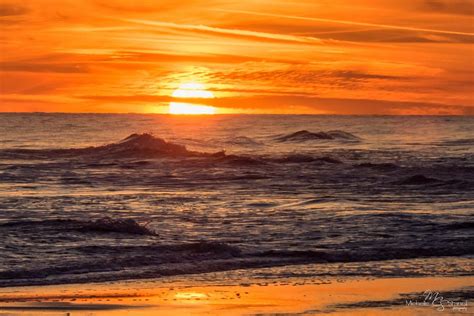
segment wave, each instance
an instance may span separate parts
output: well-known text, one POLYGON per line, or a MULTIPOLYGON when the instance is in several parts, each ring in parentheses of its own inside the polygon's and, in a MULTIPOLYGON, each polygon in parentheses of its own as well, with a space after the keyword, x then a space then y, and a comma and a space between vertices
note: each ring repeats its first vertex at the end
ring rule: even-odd
POLYGON ((449 140, 442 143, 440 144, 447 146, 474 146, 474 138, 465 138, 463 139, 449 140))
POLYGON ((157 236, 157 233, 148 228, 146 224, 138 224, 135 220, 131 219, 115 219, 110 217, 106 217, 92 221, 88 221, 80 223, 79 230, 83 231, 100 232, 111 232, 131 234, 146 235, 157 236))
POLYGON ((321 157, 316 156, 300 154, 293 154, 285 157, 279 158, 275 158, 269 159, 270 161, 278 163, 312 163, 316 162, 325 163, 336 164, 340 164, 343 162, 335 158, 327 156, 319 156, 321 157))
MULTIPOLYGON (((0 286, 40 285, 58 283, 67 283, 96 282, 203 273, 240 269, 283 266, 299 264, 360 262, 470 255, 474 254, 474 246, 468 237, 460 237, 454 242, 433 242, 428 244, 421 242, 394 242, 384 229, 378 237, 383 238, 377 242, 371 240, 368 248, 364 238, 360 244, 355 240, 333 246, 307 244, 303 247, 292 247, 278 246, 271 242, 248 245, 238 240, 190 240, 173 243, 169 239, 166 243, 145 223, 130 219, 106 217, 88 220, 57 218, 13 221, 0 224, 0 232, 2 236, 27 236, 34 232, 35 239, 56 240, 64 245, 63 249, 58 248, 52 259, 48 256, 37 259, 32 263, 14 264, 16 255, 5 256, 4 265, 0 264, 0 286)), ((414 214, 393 213, 383 213, 354 215, 348 220, 357 225, 362 217, 377 217, 376 221, 383 227, 406 227, 405 224, 410 224, 410 231, 424 229, 429 232, 448 230, 464 232, 472 229, 473 221, 457 219, 449 222, 431 222, 414 214)), ((20 252, 24 251, 23 244, 9 248, 20 252)), ((304 203, 315 203, 314 199, 304 203)))
POLYGON ((213 154, 191 151, 184 146, 170 142, 147 133, 139 134, 134 133, 119 142, 95 147, 64 149, 50 149, 46 150, 28 149, 5 150, 1 153, 3 157, 28 158, 32 159, 39 158, 71 158, 78 157, 105 158, 145 158, 168 157, 196 157, 209 156, 213 154))
POLYGON ((158 234, 147 227, 147 224, 141 224, 132 219, 104 217, 98 219, 85 221, 69 219, 51 219, 39 221, 17 221, 0 224, 0 228, 10 228, 8 227, 22 229, 28 226, 34 226, 39 230, 42 228, 48 228, 59 231, 68 231, 66 232, 75 231, 85 233, 109 233, 130 234, 139 235, 158 236, 158 234))
MULTIPOLYGON (((135 254, 154 253, 158 255, 166 253, 206 254, 222 255, 225 257, 238 257, 243 253, 237 246, 233 246, 222 242, 208 241, 197 241, 199 242, 194 242, 178 244, 157 244, 133 246, 86 246, 76 247, 74 250, 88 255, 97 253, 118 254, 128 253, 135 254)), ((178 258, 172 258, 174 262, 178 258)))
POLYGON ((395 182, 398 184, 405 185, 422 185, 435 183, 439 183, 441 180, 435 178, 427 177, 421 174, 417 174, 409 177, 400 181, 395 182))
POLYGON ((101 156, 109 158, 115 157, 119 158, 128 157, 172 157, 195 156, 205 155, 201 153, 187 150, 185 146, 165 141, 164 139, 156 137, 147 133, 143 134, 133 134, 118 142, 102 146, 83 149, 77 149, 76 154, 101 156))
POLYGON ((316 140, 335 140, 356 141, 360 141, 361 138, 353 134, 343 131, 338 130, 334 130, 326 132, 322 131, 318 132, 312 132, 305 130, 301 130, 287 135, 277 137, 275 140, 279 142, 302 142, 316 140))
POLYGON ((233 165, 242 166, 246 166, 261 165, 267 163, 261 159, 252 157, 236 155, 228 155, 224 154, 219 157, 215 160, 215 162, 233 165))
POLYGON ((472 221, 470 222, 460 222, 447 224, 443 226, 444 229, 453 230, 474 230, 474 222, 472 221))
POLYGON ((449 187, 456 188, 459 190, 470 190, 474 185, 473 181, 456 179, 444 180, 440 179, 426 176, 422 174, 417 174, 398 181, 393 182, 394 184, 408 186, 418 186, 441 187, 449 187))
POLYGON ((0 270, 0 287, 10 286, 100 282, 106 281, 166 276, 227 270, 238 267, 246 267, 241 262, 232 260, 241 256, 240 248, 223 243, 208 241, 200 241, 191 243, 175 244, 155 244, 143 246, 124 245, 114 246, 96 245, 80 246, 69 249, 69 251, 81 255, 70 261, 67 256, 62 260, 51 264, 39 263, 35 266, 25 267, 10 266, 8 270, 0 270))
POLYGON ((241 146, 262 146, 263 144, 252 139, 252 138, 244 136, 236 136, 238 137, 234 137, 225 141, 226 144, 241 146))
POLYGON ((228 155, 224 153, 220 155, 214 155, 215 159, 211 162, 231 165, 238 166, 253 166, 273 164, 288 164, 315 163, 342 164, 342 161, 332 157, 328 156, 316 156, 301 154, 292 154, 287 156, 279 157, 252 156, 238 155, 228 155))
POLYGON ((367 162, 369 163, 362 163, 354 165, 354 167, 359 168, 365 168, 379 170, 383 171, 387 171, 394 170, 399 168, 401 167, 396 164, 392 163, 373 163, 367 162))
MULTIPOLYGON (((314 156, 302 154, 293 154, 283 157, 267 157, 258 154, 253 156, 243 155, 227 154, 224 150, 212 153, 200 152, 188 150, 184 145, 172 143, 147 133, 142 134, 133 134, 118 142, 96 147, 65 149, 42 150, 28 149, 6 150, 0 152, 0 156, 9 155, 24 159, 28 158, 33 159, 41 158, 45 159, 60 158, 90 158, 89 162, 86 166, 96 168, 104 168, 120 166, 121 168, 132 169, 149 165, 151 161, 141 160, 123 165, 119 165, 115 162, 113 163, 101 161, 101 159, 122 159, 133 158, 137 159, 160 158, 205 158, 210 163, 224 164, 240 166, 245 166, 260 165, 270 163, 325 163, 338 164, 343 162, 335 158, 327 156, 314 156)), ((346 139, 344 132, 336 131, 327 133, 333 137, 338 135, 346 139)), ((238 139, 244 139, 244 142, 251 142, 251 140, 244 137, 238 137, 238 139)), ((63 181, 68 182, 67 177, 63 181)))
POLYGON ((53 264, 38 264, 29 268, 23 267, 11 266, 6 270, 0 270, 0 287, 11 286, 56 284, 61 283, 87 283, 181 275, 267 267, 273 267, 299 264, 365 262, 404 259, 459 256, 470 255, 474 253, 474 246, 465 244, 425 247, 410 245, 395 247, 387 245, 371 248, 362 248, 352 251, 345 249, 337 249, 293 250, 277 249, 254 251, 244 251, 237 246, 224 242, 199 241, 190 243, 172 244, 126 245, 98 245, 76 246, 68 251, 79 255, 74 259, 66 258, 53 264))
POLYGON ((420 247, 389 247, 365 249, 357 252, 351 251, 335 251, 295 250, 291 251, 285 250, 271 250, 253 254, 254 256, 265 257, 271 257, 300 259, 300 263, 319 263, 360 262, 381 261, 399 259, 409 259, 435 257, 458 256, 473 254, 474 248, 472 246, 468 249, 461 247, 431 247, 424 248, 420 247))

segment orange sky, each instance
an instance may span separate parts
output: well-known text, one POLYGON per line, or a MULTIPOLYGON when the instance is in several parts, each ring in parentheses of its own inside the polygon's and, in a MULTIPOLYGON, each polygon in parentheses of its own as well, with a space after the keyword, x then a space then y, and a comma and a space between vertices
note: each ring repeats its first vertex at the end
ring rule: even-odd
MULTIPOLYGON (((215 106, 219 113, 234 112, 257 113, 395 114, 474 114, 473 89, 474 76, 472 43, 474 39, 473 10, 474 0, 305 0, 301 1, 195 0, 191 1, 161 0, 0 0, 0 111, 107 112, 166 112, 172 93, 183 83, 192 82, 203 83, 216 97, 206 100, 204 104, 215 106)), ((197 99, 188 102, 204 103, 197 99)))

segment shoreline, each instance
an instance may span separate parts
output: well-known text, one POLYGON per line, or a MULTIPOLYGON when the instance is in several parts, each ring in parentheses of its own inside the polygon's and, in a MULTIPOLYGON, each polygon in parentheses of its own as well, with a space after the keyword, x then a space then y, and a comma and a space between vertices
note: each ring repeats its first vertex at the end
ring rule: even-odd
POLYGON ((311 315, 321 313, 344 315, 410 315, 435 313, 440 306, 438 297, 425 298, 425 290, 444 298, 444 312, 459 314, 469 314, 472 310, 474 276, 463 277, 357 278, 346 277, 323 280, 302 278, 277 279, 251 283, 233 284, 224 281, 220 284, 198 284, 199 282, 156 279, 123 281, 102 283, 17 287, 0 289, 0 315, 87 315, 173 315, 201 315, 210 314, 243 315, 280 314, 311 315), (448 302, 459 302, 457 309, 448 302), (462 305, 465 299, 467 306, 462 305))
POLYGON ((377 278, 412 278, 436 276, 441 277, 468 277, 472 275, 474 264, 474 256, 448 257, 426 257, 406 259, 397 259, 377 261, 368 261, 308 263, 281 263, 276 262, 271 266, 249 267, 235 267, 224 269, 213 269, 206 271, 197 271, 184 273, 178 266, 166 265, 165 269, 156 269, 152 266, 146 267, 142 270, 124 270, 124 275, 118 275, 113 271, 92 272, 81 274, 52 275, 46 278, 30 279, 26 278, 2 279, 0 283, 0 294, 2 289, 75 285, 92 284, 139 282, 147 282, 152 279, 163 284, 174 283, 217 285, 221 285, 220 280, 225 280, 225 285, 235 285, 259 283, 266 283, 270 280, 275 283, 284 280, 288 280, 296 277, 306 281, 311 280, 315 283, 327 282, 327 279, 350 278, 370 279, 377 278), (182 272, 174 274, 162 274, 162 272, 174 271, 182 272))

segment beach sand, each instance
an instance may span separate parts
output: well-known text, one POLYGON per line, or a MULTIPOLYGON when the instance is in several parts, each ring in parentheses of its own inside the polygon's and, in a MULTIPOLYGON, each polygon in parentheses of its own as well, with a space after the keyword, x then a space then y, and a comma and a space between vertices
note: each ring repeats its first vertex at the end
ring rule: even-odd
POLYGON ((75 315, 110 315, 114 316, 127 315, 312 315, 321 313, 343 315, 443 315, 459 314, 465 315, 473 313, 472 301, 474 277, 439 277, 362 279, 348 277, 340 279, 317 280, 299 279, 279 280, 238 285, 224 284, 186 284, 186 282, 167 282, 161 279, 88 284, 6 288, 0 289, 0 315, 75 315), (434 294, 426 299, 423 293, 429 289, 434 294), (412 304, 408 305, 407 299, 412 299, 412 304), (442 295, 442 306, 439 299, 442 295))

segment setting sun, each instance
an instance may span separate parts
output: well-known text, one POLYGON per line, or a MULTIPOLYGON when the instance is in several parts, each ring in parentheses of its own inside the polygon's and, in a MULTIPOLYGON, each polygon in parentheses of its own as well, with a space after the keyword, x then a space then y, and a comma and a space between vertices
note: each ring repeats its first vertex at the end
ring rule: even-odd
MULTIPOLYGON (((176 98, 200 98, 204 99, 215 98, 212 92, 206 90, 203 84, 195 83, 185 83, 180 85, 178 89, 173 92, 172 96, 176 98)), ((169 107, 169 113, 172 114, 215 114, 215 108, 211 106, 200 105, 196 105, 188 103, 178 102, 170 102, 169 107)))

